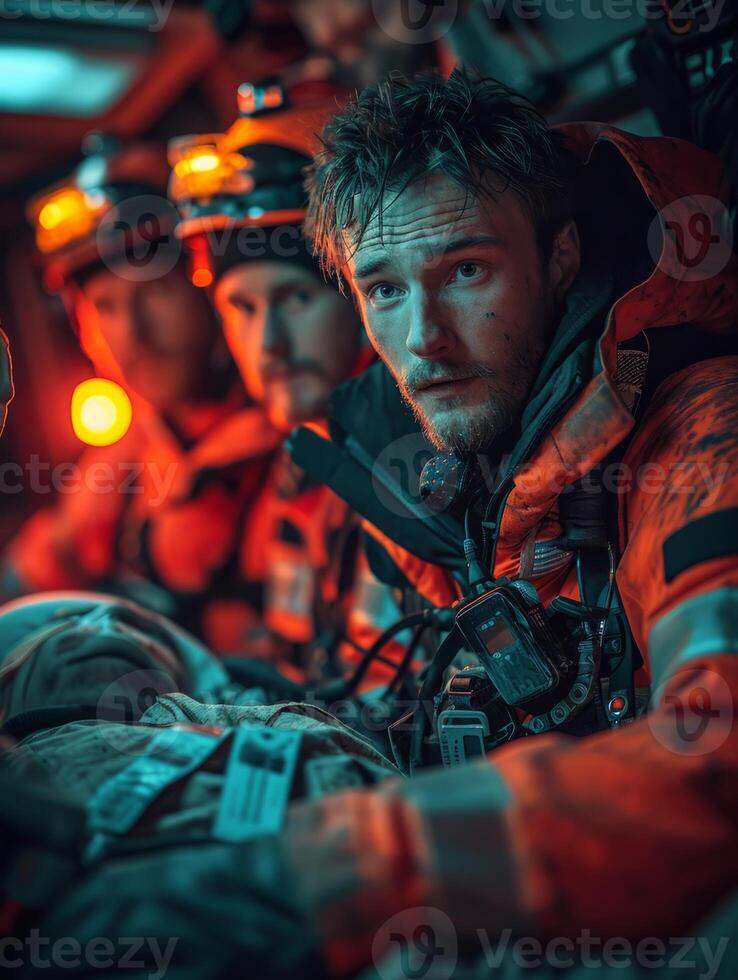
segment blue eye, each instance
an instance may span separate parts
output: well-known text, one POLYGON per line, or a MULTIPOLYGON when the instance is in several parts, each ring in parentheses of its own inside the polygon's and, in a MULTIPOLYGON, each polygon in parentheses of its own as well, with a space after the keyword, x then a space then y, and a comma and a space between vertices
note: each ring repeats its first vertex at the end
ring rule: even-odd
POLYGON ((455 272, 459 279, 472 279, 480 272, 480 268, 475 262, 465 262, 457 266, 455 272))
POLYGON ((369 301, 373 303, 385 301, 386 302, 396 299, 400 292, 399 288, 389 283, 380 283, 371 288, 368 295, 369 301))

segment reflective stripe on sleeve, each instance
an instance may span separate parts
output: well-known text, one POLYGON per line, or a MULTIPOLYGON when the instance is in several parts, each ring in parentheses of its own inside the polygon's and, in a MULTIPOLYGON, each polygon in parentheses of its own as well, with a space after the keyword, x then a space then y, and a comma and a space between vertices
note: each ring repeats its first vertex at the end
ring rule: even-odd
POLYGON ((725 653, 738 654, 738 587, 726 587, 701 594, 680 604, 659 620, 652 629, 649 636, 649 657, 653 680, 653 689, 657 688, 685 663, 704 656, 725 653))

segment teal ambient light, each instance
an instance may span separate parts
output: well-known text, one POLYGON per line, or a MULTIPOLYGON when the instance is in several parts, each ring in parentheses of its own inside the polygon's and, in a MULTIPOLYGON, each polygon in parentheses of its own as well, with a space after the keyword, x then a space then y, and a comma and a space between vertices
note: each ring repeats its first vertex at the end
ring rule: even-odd
POLYGON ((75 48, 33 43, 14 43, 0 42, 0 112, 59 115, 78 117, 92 116, 103 112, 118 100, 128 88, 139 71, 142 61, 137 53, 126 51, 107 52, 104 58, 75 48))

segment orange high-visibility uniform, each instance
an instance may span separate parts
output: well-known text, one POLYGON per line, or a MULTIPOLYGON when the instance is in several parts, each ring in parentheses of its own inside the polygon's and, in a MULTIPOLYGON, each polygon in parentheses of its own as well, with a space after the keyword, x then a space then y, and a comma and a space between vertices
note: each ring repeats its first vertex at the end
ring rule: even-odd
MULTIPOLYGON (((337 973, 354 971, 382 953, 391 931, 380 929, 395 913, 404 912, 401 932, 409 937, 428 906, 448 914, 461 942, 478 943, 478 929, 493 937, 504 929, 538 938, 577 937, 585 927, 598 937, 680 936, 736 885, 735 861, 727 857, 738 849, 738 471, 738 356, 707 356, 696 330, 691 362, 663 377, 636 422, 617 383, 617 348, 647 329, 657 353, 659 330, 687 323, 713 337, 735 338, 738 333, 738 258, 728 250, 708 275, 689 274, 689 260, 700 244, 686 238, 697 214, 714 222, 725 190, 719 160, 689 144, 667 138, 641 138, 593 123, 566 127, 601 198, 618 191, 591 176, 606 161, 626 177, 643 204, 668 211, 662 254, 645 279, 608 299, 590 377, 570 377, 571 397, 557 417, 549 418, 516 470, 498 530, 494 575, 516 577, 533 544, 560 536, 559 493, 586 475, 627 439, 617 510, 617 586, 630 628, 645 663, 638 683, 650 680, 653 696, 649 712, 630 723, 580 739, 554 733, 515 741, 462 768, 423 773, 407 782, 389 782, 379 790, 338 793, 295 814, 289 836, 294 861, 323 938, 325 955, 337 973)), ((427 599, 442 606, 459 597, 459 587, 446 569, 434 566, 377 532, 404 574, 427 599)), ((578 595, 571 563, 537 573, 527 571, 545 605, 559 594, 578 595)), ((602 239, 615 240, 631 216, 612 198, 608 226, 599 228, 602 239)), ((586 203, 596 215, 596 195, 586 203)))
POLYGON ((232 616, 254 622, 261 614, 261 580, 242 581, 229 563, 252 502, 267 477, 271 457, 281 439, 254 406, 234 410, 232 402, 191 410, 190 444, 185 446, 153 412, 138 411, 129 432, 115 446, 85 449, 79 461, 79 479, 49 507, 35 513, 8 546, 5 557, 5 593, 13 594, 56 589, 128 586, 145 601, 147 593, 134 588, 137 581, 153 587, 148 600, 200 634, 215 650, 229 651, 218 642, 232 616))
MULTIPOLYGON (((326 487, 309 483, 283 451, 272 462, 269 478, 251 508, 239 548, 238 563, 243 580, 264 582, 263 620, 259 627, 275 638, 270 656, 301 668, 295 676, 303 676, 304 670, 316 681, 328 664, 340 672, 351 668, 382 632, 400 616, 395 591, 372 574, 363 551, 361 522, 344 501, 326 487)), ((247 649, 254 644, 249 638, 254 624, 245 624, 246 634, 230 636, 229 644, 232 649, 247 649)), ((366 680, 371 686, 381 681, 389 672, 377 664, 366 680)), ((396 660, 403 648, 397 641, 384 652, 396 660)))

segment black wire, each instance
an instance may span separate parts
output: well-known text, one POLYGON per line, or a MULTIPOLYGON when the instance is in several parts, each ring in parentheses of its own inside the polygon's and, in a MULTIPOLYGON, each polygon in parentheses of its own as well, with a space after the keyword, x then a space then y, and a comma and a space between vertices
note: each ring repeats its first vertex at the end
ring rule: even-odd
POLYGON ((423 750, 423 743, 429 719, 424 706, 429 699, 433 698, 440 688, 445 670, 447 669, 463 645, 463 639, 455 626, 441 644, 434 658, 429 665, 427 673, 419 693, 413 713, 413 718, 409 762, 410 774, 422 764, 423 750))
POLYGON ((374 643, 357 667, 349 682, 349 692, 353 693, 382 649, 400 632, 404 629, 427 622, 429 610, 423 610, 402 618, 387 629, 374 643))
MULTIPOLYGON (((485 511, 483 525, 483 530, 490 533, 491 539, 491 545, 489 557, 486 554, 482 556, 486 567, 490 569, 490 573, 494 576, 494 571, 497 546, 500 534, 500 521, 507 499, 515 485, 512 477, 508 477, 509 485, 502 494, 496 516, 495 529, 493 535, 490 529, 484 526, 489 523, 489 518, 495 499, 494 495, 489 498, 485 511)), ((498 491, 499 494, 504 486, 504 481, 498 491)), ((486 550, 486 540, 485 542, 485 552, 486 550)))
POLYGON ((200 834, 188 834, 185 830, 170 834, 160 833, 143 836, 132 836, 124 838, 111 838, 106 844, 100 855, 87 855, 84 860, 85 865, 89 867, 97 864, 103 860, 123 858, 152 851, 158 852, 167 848, 198 846, 222 846, 222 842, 217 837, 200 834))
POLYGON ((334 699, 348 696, 353 694, 364 677, 372 663, 376 660, 382 649, 396 634, 407 628, 430 622, 433 614, 434 610, 428 609, 403 617, 383 632, 365 653, 351 676, 345 680, 330 684, 316 692, 318 696, 328 699, 334 699))
POLYGON ((428 623, 421 623, 415 630, 401 661, 397 666, 394 677, 387 687, 385 695, 390 696, 395 694, 405 673, 410 665, 421 640, 423 634, 430 624, 428 623))

